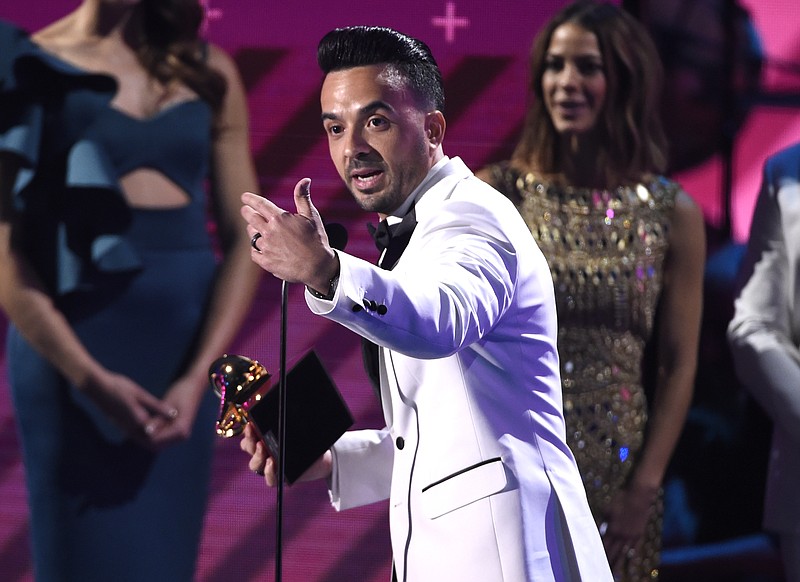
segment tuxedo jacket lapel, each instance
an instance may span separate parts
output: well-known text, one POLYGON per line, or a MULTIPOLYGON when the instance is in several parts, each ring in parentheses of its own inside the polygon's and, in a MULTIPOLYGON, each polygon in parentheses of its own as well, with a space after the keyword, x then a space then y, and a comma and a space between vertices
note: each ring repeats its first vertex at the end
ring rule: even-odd
MULTIPOLYGON (((413 205, 401 222, 389 226, 385 218, 376 228, 368 224, 368 229, 375 242, 378 249, 382 251, 378 264, 382 269, 392 270, 402 255, 410 240, 417 223, 413 205)), ((379 349, 377 345, 368 339, 362 337, 362 355, 363 365, 378 398, 379 402, 382 401, 380 386, 379 349)))

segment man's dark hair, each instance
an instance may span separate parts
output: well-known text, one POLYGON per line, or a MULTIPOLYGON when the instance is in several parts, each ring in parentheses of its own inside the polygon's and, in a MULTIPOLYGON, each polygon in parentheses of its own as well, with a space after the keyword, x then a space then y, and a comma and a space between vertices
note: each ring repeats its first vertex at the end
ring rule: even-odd
POLYGON ((390 28, 370 26, 354 26, 335 29, 325 35, 319 43, 317 59, 320 67, 326 75, 331 72, 365 66, 385 64, 390 66, 405 79, 407 84, 421 104, 428 108, 444 111, 444 94, 441 73, 429 47, 424 43, 390 28))

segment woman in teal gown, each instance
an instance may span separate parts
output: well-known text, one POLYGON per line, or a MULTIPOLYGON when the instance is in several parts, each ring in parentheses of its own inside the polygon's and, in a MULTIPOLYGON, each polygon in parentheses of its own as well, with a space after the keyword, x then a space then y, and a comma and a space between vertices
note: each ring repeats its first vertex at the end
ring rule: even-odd
POLYGON ((238 220, 239 194, 257 187, 249 150, 244 92, 232 61, 219 49, 198 40, 203 11, 196 0, 84 0, 76 10, 30 37, 10 25, 0 25, 0 302, 9 319, 7 363, 27 478, 35 577, 40 581, 190 581, 193 577, 207 495, 216 404, 208 388, 207 371, 210 362, 228 350, 254 294, 259 276, 249 260, 249 242, 238 220), (216 240, 209 233, 209 208, 215 211, 216 240))

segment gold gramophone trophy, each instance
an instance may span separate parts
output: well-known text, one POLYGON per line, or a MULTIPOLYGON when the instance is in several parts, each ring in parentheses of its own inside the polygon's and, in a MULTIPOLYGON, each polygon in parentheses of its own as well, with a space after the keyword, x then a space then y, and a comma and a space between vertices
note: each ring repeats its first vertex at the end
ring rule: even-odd
MULTIPOLYGON (((285 424, 286 445, 285 478, 290 485, 353 424, 353 418, 339 391, 314 350, 310 350, 289 371, 286 377, 285 424)), ((213 362, 209 370, 209 379, 215 393, 220 399, 219 415, 216 424, 216 431, 219 436, 229 438, 241 434, 248 422, 252 425, 275 459, 279 459, 279 387, 267 382, 272 376, 260 362, 239 355, 225 355, 213 362)))
POLYGON ((241 434, 245 425, 249 423, 251 410, 260 402, 264 394, 268 390, 267 381, 271 376, 264 366, 257 361, 240 355, 224 355, 213 362, 209 370, 209 378, 214 392, 220 399, 219 415, 216 424, 217 435, 228 438, 241 434))

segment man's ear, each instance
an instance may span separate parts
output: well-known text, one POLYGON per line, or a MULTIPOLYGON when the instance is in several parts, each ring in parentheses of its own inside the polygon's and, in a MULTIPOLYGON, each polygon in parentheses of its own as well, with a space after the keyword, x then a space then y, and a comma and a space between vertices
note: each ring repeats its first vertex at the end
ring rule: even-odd
POLYGON ((425 125, 426 123, 426 137, 428 138, 430 146, 434 148, 442 145, 446 128, 446 121, 441 111, 436 110, 426 114, 425 125))

